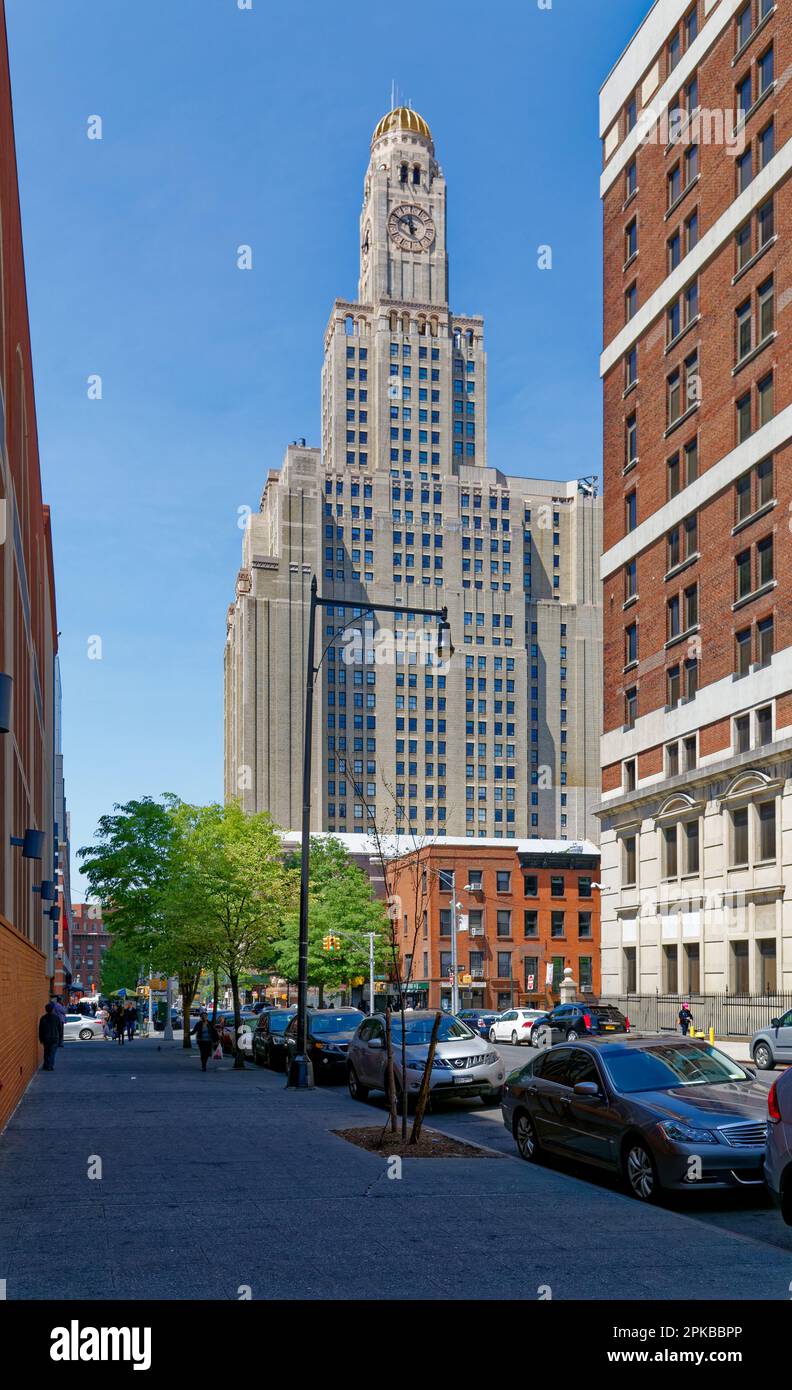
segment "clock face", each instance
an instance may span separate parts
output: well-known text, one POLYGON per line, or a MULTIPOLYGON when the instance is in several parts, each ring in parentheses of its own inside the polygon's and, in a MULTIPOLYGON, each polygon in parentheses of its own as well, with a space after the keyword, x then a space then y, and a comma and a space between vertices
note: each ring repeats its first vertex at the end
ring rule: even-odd
POLYGON ((430 215, 421 206, 410 204, 403 204, 396 207, 391 213, 388 219, 388 232, 395 245, 401 250, 416 252, 428 250, 435 238, 435 227, 430 215))

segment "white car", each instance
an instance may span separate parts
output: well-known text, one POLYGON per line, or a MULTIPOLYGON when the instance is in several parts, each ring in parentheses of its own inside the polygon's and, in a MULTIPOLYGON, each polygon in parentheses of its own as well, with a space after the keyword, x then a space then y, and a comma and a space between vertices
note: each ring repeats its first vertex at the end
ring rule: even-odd
POLYGON ((497 1019, 492 1024, 489 1031, 489 1041, 494 1042, 508 1042, 514 1045, 529 1044, 531 1026, 537 1018, 545 1017, 542 1010, 520 1008, 507 1010, 497 1019))
POLYGON ((75 1040, 89 1040, 95 1038, 103 1037, 103 1026, 102 1021, 92 1016, 75 1013, 67 1013, 64 1028, 64 1039, 75 1040))

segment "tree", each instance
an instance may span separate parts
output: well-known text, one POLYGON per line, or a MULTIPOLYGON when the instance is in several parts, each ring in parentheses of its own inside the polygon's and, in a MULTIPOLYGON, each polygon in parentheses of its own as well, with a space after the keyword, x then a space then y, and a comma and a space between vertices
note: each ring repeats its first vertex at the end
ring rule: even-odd
POLYGON ((193 923, 199 923, 205 959, 227 975, 232 989, 235 1027, 235 1068, 245 1067, 237 1041, 240 1025, 239 981, 243 971, 257 968, 272 952, 281 920, 295 906, 298 878, 284 863, 281 841, 269 814, 246 815, 236 802, 199 807, 182 805, 176 809, 177 834, 173 859, 175 871, 164 899, 165 915, 172 920, 186 921, 189 912, 193 923))
MULTIPOLYGON (((375 932, 375 969, 382 972, 386 959, 386 939, 388 920, 384 904, 372 897, 369 877, 351 861, 343 844, 332 837, 311 837, 309 863, 310 887, 309 899, 308 984, 318 987, 321 1007, 325 990, 337 990, 352 979, 369 973, 369 933, 375 932), (328 937, 334 938, 334 949, 328 952, 323 944, 328 937)), ((274 951, 275 969, 287 979, 297 978, 299 959, 299 913, 292 913, 283 922, 282 933, 274 951)), ((296 856, 290 863, 296 870, 300 859, 296 856)))
POLYGON ((185 866, 180 859, 182 848, 179 832, 183 803, 173 794, 165 794, 159 802, 149 797, 114 806, 114 813, 100 818, 94 844, 77 851, 86 877, 112 925, 115 942, 139 961, 178 977, 185 1023, 183 1047, 190 1049, 189 1009, 202 968, 209 954, 209 931, 196 917, 191 904, 174 891, 185 866))
POLYGON ((100 974, 100 986, 104 994, 112 994, 123 988, 129 991, 136 991, 140 974, 145 970, 145 959, 135 945, 122 938, 113 941, 102 956, 100 974))

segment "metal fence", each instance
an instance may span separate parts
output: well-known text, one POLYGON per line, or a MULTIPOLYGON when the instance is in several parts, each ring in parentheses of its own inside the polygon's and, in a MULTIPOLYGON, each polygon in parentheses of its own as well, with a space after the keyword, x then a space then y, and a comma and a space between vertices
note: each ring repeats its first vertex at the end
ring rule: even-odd
POLYGON ((792 1008, 792 993, 768 995, 705 995, 701 994, 655 995, 626 994, 608 997, 604 1002, 615 1005, 628 1017, 633 1027, 652 1032, 679 1032, 678 1014, 683 1002, 689 1003, 696 1031, 714 1028, 716 1039, 748 1038, 759 1029, 769 1025, 772 1018, 780 1017, 792 1008))

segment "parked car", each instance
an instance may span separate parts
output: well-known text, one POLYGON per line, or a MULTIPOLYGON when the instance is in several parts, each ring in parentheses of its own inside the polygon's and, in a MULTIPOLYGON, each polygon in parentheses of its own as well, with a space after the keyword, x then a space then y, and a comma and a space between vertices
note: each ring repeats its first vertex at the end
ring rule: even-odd
POLYGON ((514 1045, 529 1044, 532 1026, 535 1021, 546 1016, 543 1011, 534 1009, 518 1008, 508 1010, 495 1018, 491 1025, 487 1036, 491 1042, 508 1042, 514 1045))
POLYGON ((792 1068, 788 1068, 770 1087, 767 1104, 769 1120, 764 1171, 765 1180, 772 1197, 780 1208, 785 1224, 792 1226, 792 1068))
POLYGON ((67 1013, 64 1025, 64 1039, 75 1040, 87 1040, 103 1036, 103 1029, 102 1022, 93 1017, 78 1013, 67 1013))
POLYGON ((767 1131, 767 1091, 754 1074, 705 1041, 659 1035, 647 1037, 587 1039, 546 1049, 506 1079, 502 1107, 503 1120, 524 1159, 537 1161, 545 1152, 557 1153, 621 1173, 634 1197, 646 1202, 656 1201, 664 1189, 688 1190, 761 1184, 767 1131))
POLYGON ((256 1027, 252 1035, 252 1049, 253 1059, 257 1064, 267 1066, 276 1071, 283 1071, 286 1065, 287 1051, 285 1034, 288 1023, 296 1014, 296 1008, 285 1008, 267 1007, 259 1013, 256 1027))
POLYGON ((529 1039, 532 1046, 549 1046, 561 1041, 573 1042, 580 1037, 599 1035, 624 1034, 629 1032, 629 1021, 615 1006, 577 1002, 557 1006, 552 1010, 539 1016, 532 1025, 529 1039))
POLYGON ((751 1056, 760 1070, 773 1070, 778 1062, 792 1062, 792 1009, 782 1016, 771 1019, 769 1027, 758 1030, 751 1039, 750 1048, 751 1056))
MULTIPOLYGON (((333 1076, 337 1077, 344 1074, 349 1044, 358 1026, 365 1016, 357 1009, 349 1007, 331 1009, 309 1009, 307 1015, 307 1052, 313 1066, 316 1081, 333 1076)), ((297 1049, 297 1014, 287 1024, 285 1038, 287 1051, 286 1064, 288 1069, 297 1049)))
MULTIPOLYGON (((461 1095, 481 1097, 488 1104, 499 1104, 506 1068, 498 1053, 491 1050, 462 1019, 447 1014, 441 1021, 430 1080, 432 1099, 461 1095)), ((350 1044, 347 1060, 349 1090, 354 1099, 365 1100, 370 1090, 386 1090, 386 1044, 384 1015, 376 1014, 361 1023, 350 1044)), ((417 1010, 405 1018, 406 1074, 402 1070, 401 1047, 402 1043, 401 1020, 397 1015, 391 1019, 394 1060, 394 1076, 397 1094, 417 1095, 422 1079, 436 1014, 430 1010, 417 1010)))
POLYGON ((485 1040, 489 1038, 489 1030, 492 1025, 501 1015, 497 1012, 485 1012, 473 1009, 459 1011, 456 1016, 466 1023, 473 1031, 478 1033, 485 1040))

